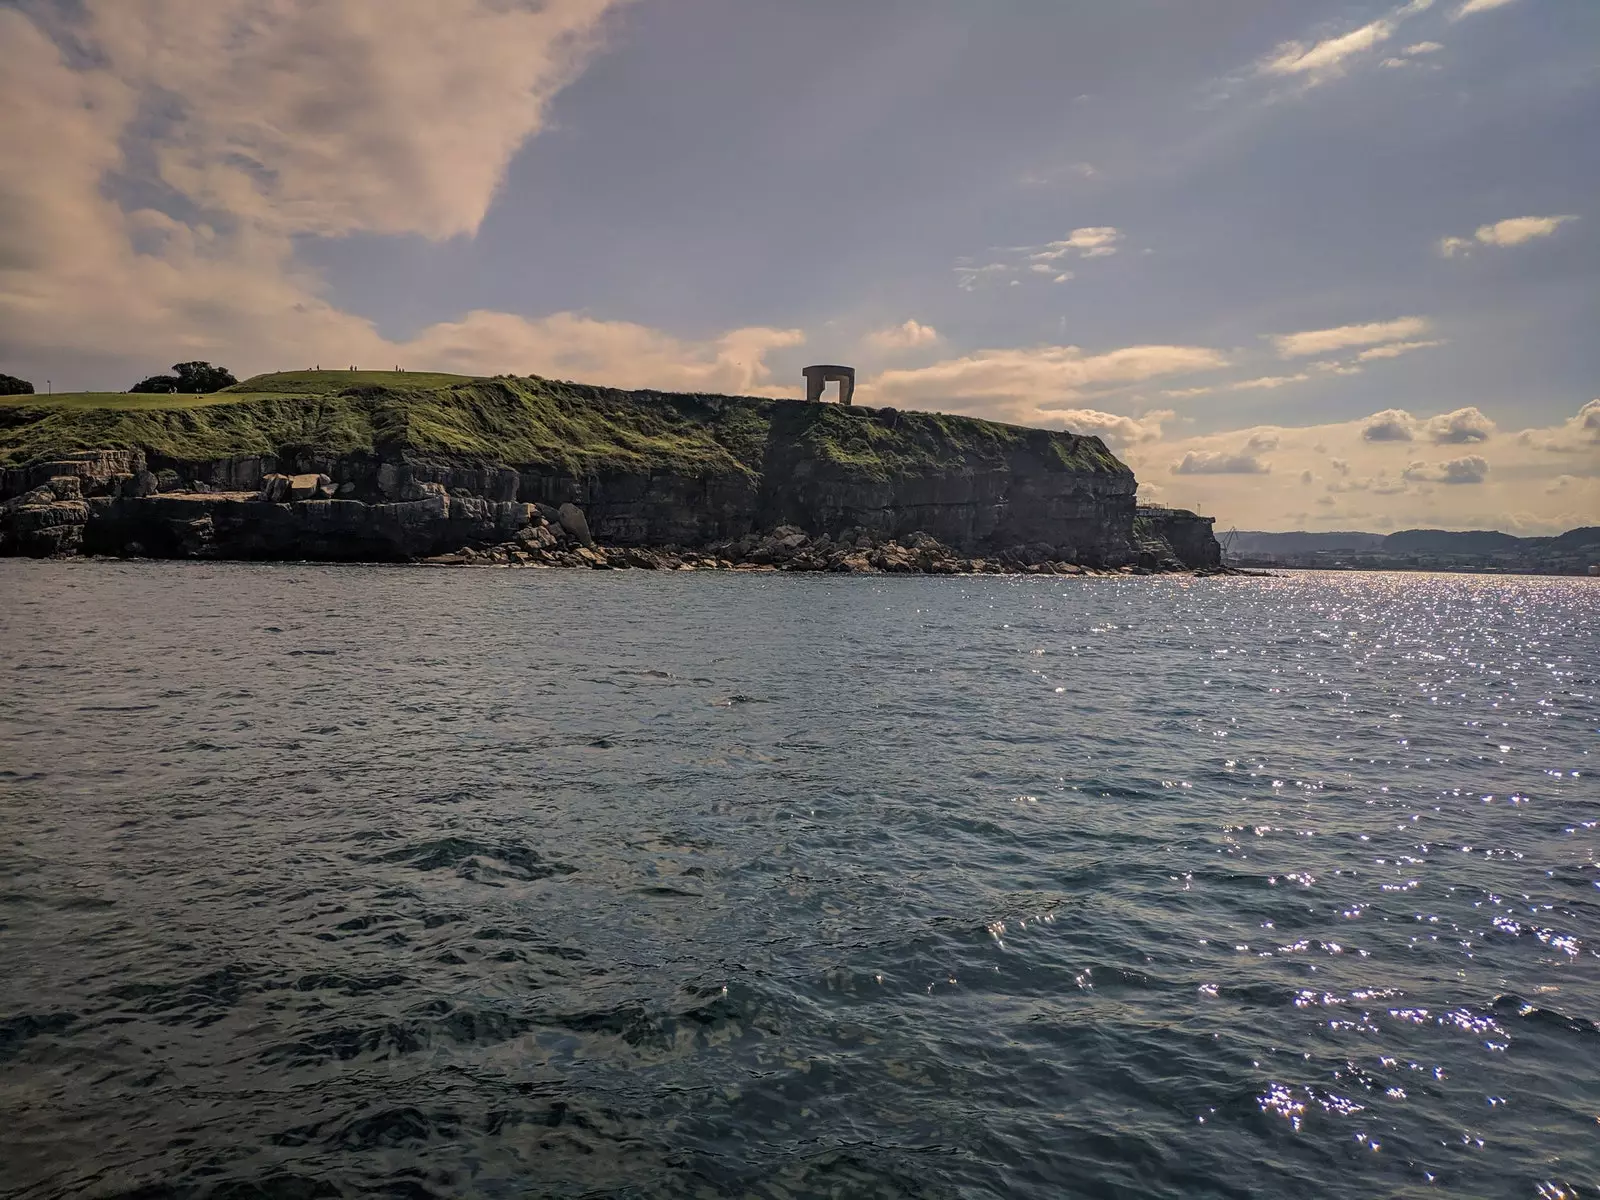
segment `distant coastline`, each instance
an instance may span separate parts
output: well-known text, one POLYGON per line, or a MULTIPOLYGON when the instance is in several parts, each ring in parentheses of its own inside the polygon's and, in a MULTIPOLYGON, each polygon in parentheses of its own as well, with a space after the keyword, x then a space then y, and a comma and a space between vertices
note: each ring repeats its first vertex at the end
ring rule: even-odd
POLYGON ((1280 532, 1232 531, 1221 538, 1226 561, 1232 566, 1326 570, 1369 570, 1577 576, 1600 575, 1600 526, 1585 526, 1550 537, 1520 537, 1496 531, 1456 531, 1416 529, 1384 534, 1349 531, 1331 532, 1280 532))

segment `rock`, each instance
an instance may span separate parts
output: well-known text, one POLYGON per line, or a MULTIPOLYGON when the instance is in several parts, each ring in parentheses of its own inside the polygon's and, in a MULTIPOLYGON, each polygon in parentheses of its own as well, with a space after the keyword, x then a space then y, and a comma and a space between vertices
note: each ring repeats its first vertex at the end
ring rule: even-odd
POLYGON ((65 475, 50 478, 47 485, 50 491, 57 500, 83 500, 82 480, 79 475, 65 475))
POLYGON ((557 511, 557 518, 563 529, 585 547, 591 547, 595 544, 584 512, 574 504, 564 502, 557 511))
POLYGON ((337 494, 341 496, 349 496, 354 494, 356 487, 355 482, 346 481, 338 485, 337 490, 337 494))
POLYGON ((524 546, 535 549, 545 549, 555 546, 558 540, 555 534, 547 527, 528 526, 518 531, 516 538, 524 546))
POLYGON ((332 499, 337 491, 337 486, 331 478, 324 474, 318 474, 317 479, 317 497, 332 499))
POLYGON ((321 482, 324 477, 317 474, 308 473, 296 475, 289 477, 287 492, 287 498, 292 501, 307 500, 316 498, 320 487, 321 482))
POLYGON ((175 470, 168 468, 158 471, 155 476, 156 484, 156 490, 163 493, 183 490, 181 478, 175 470))

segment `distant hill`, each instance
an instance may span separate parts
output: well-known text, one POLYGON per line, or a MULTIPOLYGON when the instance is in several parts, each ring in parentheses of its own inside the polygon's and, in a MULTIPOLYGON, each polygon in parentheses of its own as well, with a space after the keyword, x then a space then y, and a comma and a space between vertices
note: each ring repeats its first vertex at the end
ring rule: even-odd
POLYGON ((1276 532, 1236 531, 1223 538, 1225 559, 1235 565, 1272 565, 1306 567, 1354 567, 1381 569, 1473 570, 1581 574, 1600 562, 1600 525, 1574 529, 1555 537, 1520 537, 1497 531, 1452 531, 1416 528, 1385 535, 1361 532, 1276 532))
POLYGON ((1518 548, 1527 543, 1547 543, 1550 538, 1521 538, 1498 531, 1448 531, 1432 529, 1414 529, 1397 532, 1382 539, 1382 549, 1389 553, 1493 554, 1518 548))
POLYGON ((1252 532, 1238 531, 1229 535, 1228 544, 1232 554, 1241 555, 1299 554, 1345 550, 1370 551, 1378 549, 1385 540, 1385 535, 1361 532, 1252 532))

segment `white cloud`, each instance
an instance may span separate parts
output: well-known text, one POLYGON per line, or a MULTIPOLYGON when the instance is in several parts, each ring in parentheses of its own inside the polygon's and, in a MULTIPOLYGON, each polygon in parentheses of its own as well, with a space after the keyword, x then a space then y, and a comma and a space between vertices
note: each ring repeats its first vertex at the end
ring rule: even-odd
POLYGON ((1446 343, 1442 340, 1421 340, 1394 343, 1375 347, 1360 352, 1356 357, 1358 362, 1395 358, 1417 350, 1441 346, 1446 343))
POLYGON ((1232 390, 1274 390, 1282 387, 1309 380, 1310 376, 1304 372, 1289 376, 1271 376, 1255 378, 1234 383, 1227 386, 1232 390))
POLYGON ((1450 20, 1454 21, 1473 14, 1494 10, 1514 2, 1514 0, 1467 0, 1452 16, 1450 20))
POLYGON ((1162 423, 1177 415, 1170 410, 1157 410, 1136 418, 1087 409, 1068 409, 1055 412, 1055 416, 1066 430, 1079 434, 1100 436, 1113 449, 1156 441, 1162 437, 1162 423))
MULTIPOLYGON (((1501 528, 1524 534, 1559 532, 1579 524, 1593 524, 1600 509, 1600 403, 1597 399, 1568 420, 1518 436, 1473 440, 1459 452, 1429 456, 1418 453, 1419 444, 1452 445, 1451 431, 1473 423, 1460 415, 1473 410, 1415 416, 1400 409, 1387 413, 1412 437, 1396 441, 1370 440, 1364 435, 1375 418, 1299 427, 1271 425, 1187 435, 1168 428, 1160 440, 1131 444, 1118 452, 1142 480, 1161 480, 1170 502, 1217 517, 1220 528, 1271 529, 1501 528), (1309 491, 1330 501, 1308 506, 1307 471, 1320 486, 1309 491)), ((1493 427, 1488 415, 1477 413, 1485 427, 1493 427)))
POLYGON ((1439 444, 1459 444, 1483 442, 1489 440, 1495 432, 1496 424, 1476 407, 1466 407, 1437 416, 1426 422, 1424 428, 1432 441, 1439 444))
POLYGON ((1342 74, 1352 62, 1388 41, 1405 18, 1430 8, 1434 0, 1412 0, 1407 4, 1384 17, 1340 35, 1313 42, 1293 41, 1282 44, 1257 65, 1260 73, 1271 76, 1302 78, 1310 87, 1342 74))
POLYGON ((1124 236, 1117 228, 1109 226, 1075 228, 1067 239, 1052 242, 1028 255, 1032 260, 1040 262, 1053 262, 1075 253, 1082 257, 1101 257, 1116 254, 1117 244, 1124 236))
POLYGON ((1001 262, 992 262, 982 266, 958 265, 954 268, 958 286, 964 290, 973 291, 986 281, 996 280, 1014 272, 1016 268, 1009 264, 1001 262))
POLYGON ((620 321, 601 321, 568 312, 532 320, 503 312, 476 311, 459 321, 434 324, 408 342, 384 346, 393 358, 419 368, 473 373, 500 372, 529 373, 620 387, 697 392, 793 394, 794 386, 773 387, 765 356, 771 350, 801 344, 805 339, 801 331, 754 327, 735 330, 704 343, 681 340, 648 327, 620 321))
POLYGON ((1291 358, 1330 353, 1349 347, 1371 345, 1415 338, 1428 332, 1430 325, 1426 318, 1407 317, 1384 322, 1375 322, 1276 336, 1272 339, 1280 357, 1291 358))
POLYGON ((1125 235, 1112 225, 1074 228, 1067 238, 1040 245, 991 248, 993 253, 1004 256, 980 266, 971 258, 958 259, 954 269, 959 287, 972 292, 986 284, 1020 285, 1022 276, 1031 274, 1050 278, 1059 285, 1073 278, 1073 272, 1063 268, 1063 260, 1070 258, 1100 258, 1115 254, 1125 235))
POLYGON ((1579 219, 1574 215, 1534 216, 1511 218, 1480 226, 1471 237, 1443 237, 1438 244, 1439 252, 1446 257, 1453 257, 1467 252, 1479 245, 1498 247, 1517 246, 1532 240, 1553 235, 1563 224, 1579 219))
POLYGON ((475 232, 513 154, 541 126, 552 95, 579 73, 598 44, 600 22, 614 0, 554 0, 537 6, 464 0, 349 0, 343 3, 263 2, 259 0, 84 0, 88 20, 75 29, 116 79, 147 101, 174 92, 182 103, 173 122, 150 130, 159 179, 197 205, 279 230, 303 233, 418 233, 434 239, 475 232))
POLYGON ((940 342, 940 336, 936 329, 909 318, 901 324, 874 331, 866 336, 865 341, 869 347, 882 351, 897 351, 932 345, 940 342))
POLYGON ((1518 436, 1520 444, 1548 453, 1595 455, 1596 467, 1600 471, 1600 398, 1584 404, 1575 416, 1556 429, 1523 430, 1518 436))
POLYGON ((1246 475, 1269 474, 1272 467, 1247 451, 1232 452, 1191 450, 1171 466, 1171 472, 1176 475, 1246 475))
POLYGON ((1555 216, 1510 218, 1479 228, 1475 233, 1476 240, 1487 245, 1506 247, 1518 245, 1530 240, 1551 235, 1564 223, 1578 219, 1572 215, 1557 215, 1555 216))
POLYGON ((1434 464, 1416 462, 1410 463, 1402 475, 1408 480, 1456 485, 1482 484, 1487 477, 1490 467, 1486 459, 1478 454, 1434 464))
POLYGON ((1408 412, 1396 408, 1377 413, 1366 419, 1361 434, 1364 440, 1370 442, 1408 442, 1413 440, 1416 421, 1408 412))
POLYGON ((1059 411, 1079 409, 1077 402, 1087 389, 1131 384, 1162 377, 1225 367, 1227 361, 1214 349, 1191 346, 1146 345, 1122 348, 1091 355, 1072 345, 982 350, 919 368, 887 370, 862 388, 864 402, 964 412, 1022 422, 1057 423, 1059 411))
POLYGON ((1397 56, 1384 59, 1381 64, 1385 68, 1400 68, 1426 65, 1418 61, 1425 56, 1433 54, 1443 49, 1442 44, 1434 41, 1424 41, 1405 47, 1397 56))

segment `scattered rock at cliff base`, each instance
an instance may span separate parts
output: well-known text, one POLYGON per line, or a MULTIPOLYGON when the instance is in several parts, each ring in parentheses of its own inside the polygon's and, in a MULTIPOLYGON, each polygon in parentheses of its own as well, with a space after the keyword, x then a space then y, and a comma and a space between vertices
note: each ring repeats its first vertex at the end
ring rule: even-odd
POLYGON ((582 510, 572 503, 563 503, 557 511, 557 517, 562 528, 585 547, 592 547, 594 543, 586 517, 582 510))

